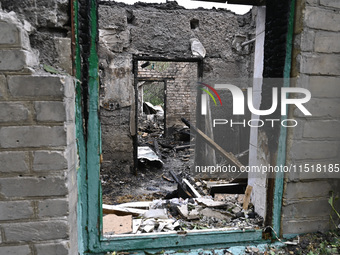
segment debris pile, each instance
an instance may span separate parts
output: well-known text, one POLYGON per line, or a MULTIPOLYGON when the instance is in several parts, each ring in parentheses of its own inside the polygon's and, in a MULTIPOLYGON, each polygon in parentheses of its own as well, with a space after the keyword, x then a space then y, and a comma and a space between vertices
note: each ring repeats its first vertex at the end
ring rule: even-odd
POLYGON ((144 115, 139 119, 138 142, 138 158, 139 166, 143 168, 161 168, 163 163, 161 159, 166 159, 170 157, 175 158, 180 157, 182 161, 190 161, 190 147, 194 145, 190 143, 191 136, 189 127, 183 125, 173 126, 164 131, 164 112, 160 106, 154 106, 148 102, 144 102, 144 112, 148 112, 150 114, 144 115))
MULTIPOLYGON (((184 183, 191 184, 186 186, 178 184, 178 189, 184 189, 184 194, 190 197, 184 198, 180 197, 168 199, 160 199, 151 201, 133 202, 116 205, 103 205, 103 213, 106 214, 103 218, 104 230, 104 235, 123 234, 138 234, 149 233, 172 232, 178 232, 183 233, 190 230, 229 229, 260 229, 263 223, 263 219, 254 212, 254 207, 248 201, 248 194, 251 190, 248 185, 245 194, 229 194, 215 193, 213 197, 209 195, 203 195, 196 190, 191 194, 186 188, 194 189, 194 186, 187 179, 184 183), (115 220, 121 224, 114 223, 110 223, 113 216, 120 217, 115 220)), ((176 180, 176 182, 183 184, 183 180, 176 180)), ((177 175, 174 179, 178 178, 177 175)))
POLYGON ((148 164, 146 163, 152 164, 156 167, 162 167, 163 163, 163 162, 156 153, 147 146, 139 146, 138 149, 138 161, 144 164, 148 164))
POLYGON ((144 113, 139 116, 139 130, 144 137, 148 134, 154 133, 154 137, 160 137, 162 134, 164 130, 164 111, 161 105, 154 106, 148 102, 144 102, 143 105, 143 112, 144 113))
POLYGON ((146 114, 139 118, 138 143, 138 172, 142 178, 152 172, 158 177, 156 181, 158 189, 149 185, 144 188, 148 190, 158 191, 165 187, 164 183, 171 183, 172 188, 160 198, 155 198, 150 201, 138 201, 137 197, 133 200, 121 201, 114 205, 103 204, 103 232, 105 236, 121 234, 139 234, 172 232, 183 233, 196 230, 227 229, 231 230, 244 229, 257 229, 262 227, 263 219, 254 212, 254 208, 250 201, 251 187, 244 183, 245 179, 220 180, 194 179, 189 170, 193 162, 192 138, 197 135, 222 155, 230 164, 239 168, 241 164, 238 160, 238 156, 225 151, 208 137, 186 120, 182 119, 185 125, 175 126, 164 130, 164 113, 161 107, 157 108, 150 104, 144 103, 143 110, 146 114), (179 166, 176 168, 176 161, 179 166))

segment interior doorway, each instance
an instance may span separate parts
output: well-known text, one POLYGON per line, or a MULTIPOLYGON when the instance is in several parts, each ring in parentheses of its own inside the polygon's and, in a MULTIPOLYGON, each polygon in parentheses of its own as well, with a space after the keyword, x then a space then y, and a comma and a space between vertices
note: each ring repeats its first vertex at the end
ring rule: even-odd
MULTIPOLYGON (((201 61, 192 61, 159 59, 136 57, 134 61, 135 109, 135 125, 136 135, 134 139, 134 168, 133 175, 123 176, 116 175, 120 181, 120 187, 113 200, 114 206, 103 205, 103 213, 107 214, 104 218, 104 236, 113 237, 117 234, 141 234, 158 233, 187 230, 222 229, 233 229, 241 224, 243 228, 256 229, 263 223, 263 219, 257 215, 249 213, 252 218, 246 221, 240 205, 243 203, 246 183, 229 183, 228 179, 217 179, 201 178, 194 175, 191 170, 194 165, 195 146, 199 138, 191 128, 200 127, 196 117, 199 110, 200 84, 203 65, 201 61), (119 216, 132 215, 125 219, 130 228, 115 233, 108 231, 113 227, 107 219, 111 215, 119 216), (192 121, 189 126, 182 118, 192 121), (143 221, 138 220, 141 214, 143 221), (137 227, 133 229, 136 223, 137 227)), ((249 129, 241 130, 246 133, 240 136, 241 131, 238 129, 229 136, 237 135, 236 139, 246 140, 245 145, 249 140, 249 129)), ((228 109, 219 108, 212 109, 225 112, 231 111, 231 102, 225 102, 228 109)), ((228 94, 221 93, 223 100, 228 100, 228 94)), ((241 154, 236 157, 243 157, 248 154, 241 154)), ((120 231, 117 226, 115 231, 120 231)))
MULTIPOLYGON (((90 233, 90 237, 96 237, 97 239, 101 238, 99 231, 101 224, 97 224, 102 221, 100 220, 101 218, 100 211, 98 210, 98 206, 96 207, 94 206, 93 208, 89 208, 89 217, 90 221, 89 227, 90 233)), ((108 245, 104 247, 107 251, 110 247, 112 251, 113 250, 125 250, 128 245, 130 249, 131 248, 135 248, 137 247, 139 248, 143 248, 147 246, 146 243, 150 244, 149 240, 151 239, 145 239, 143 243, 139 241, 134 243, 136 244, 131 246, 126 242, 130 241, 131 240, 122 239, 124 240, 120 239, 115 242, 104 240, 103 244, 108 245), (123 246, 124 243, 126 246, 123 246), (137 243, 138 246, 136 246, 137 243), (114 247, 115 249, 112 248, 114 247)), ((93 198, 98 200, 100 201, 101 196, 97 193, 101 191, 100 190, 97 185, 93 185, 93 183, 97 182, 97 178, 93 178, 89 186, 89 193, 87 194, 91 194, 89 201, 93 203, 93 198)), ((176 246, 180 245, 181 247, 184 245, 188 245, 188 243, 186 242, 193 241, 192 235, 191 237, 190 233, 188 236, 183 236, 179 232, 177 236, 174 236, 176 235, 170 237, 171 241, 174 240, 174 243, 177 239, 176 246), (180 238, 178 239, 175 238, 180 238)), ((223 238, 218 239, 217 237, 220 236, 221 238, 221 233, 217 233, 213 236, 217 238, 216 240, 212 241, 208 241, 209 245, 211 243, 222 243, 224 244, 229 242, 233 242, 235 241, 235 235, 232 236, 232 240, 224 238, 225 235, 223 235, 223 238)), ((192 242, 192 244, 207 244, 206 239, 203 235, 200 241, 201 242, 192 242)), ((132 15, 128 16, 128 23, 131 25, 136 18, 136 16, 132 15)), ((167 246, 169 242, 168 241, 166 245, 165 242, 160 242, 156 245, 152 247, 169 247, 167 246)), ((89 146, 89 151, 93 153, 93 154, 98 153, 98 152, 97 148, 95 148, 89 146), (97 151, 93 152, 94 148, 95 150, 97 151)), ((89 168, 91 174, 90 177, 94 177, 94 174, 92 174, 96 169, 91 165, 92 168, 89 168)), ((125 73, 121 72, 117 72, 117 77, 120 78, 124 77, 125 73)), ((97 243, 93 244, 95 242, 92 242, 90 246, 91 246, 91 250, 94 246, 97 250, 98 246, 97 243)), ((116 49, 115 50, 114 48, 115 52, 119 52, 120 48, 116 49)), ((114 68, 114 65, 106 65, 111 68, 113 66, 114 68)), ((236 238, 239 241, 243 241, 246 239, 238 239, 236 238)), ((261 235, 261 231, 256 232, 261 235)), ((115 55, 112 59, 117 58, 115 55)), ((164 19, 163 13, 162 15, 162 19, 164 19)), ((122 48, 127 47, 122 44, 123 45, 122 48)), ((105 59, 109 62, 109 58, 105 59)), ((152 19, 150 23, 152 26, 152 19)), ((209 30, 210 33, 213 30, 209 30)), ((258 236, 258 238, 261 238, 261 236, 258 236)), ((164 47, 163 43, 161 46, 164 47)), ((94 172, 97 174, 98 171, 94 172)), ((131 14, 131 12, 126 13, 131 14)), ((117 45, 120 47, 122 45, 117 45)), ((112 105, 110 103, 109 106, 111 106, 112 105)), ((153 19, 154 20, 158 21, 156 20, 158 19, 153 19)), ((226 37, 223 34, 224 38, 226 37)), ((177 21, 177 17, 176 15, 176 19, 177 21)), ((168 24, 168 20, 166 20, 167 22, 168 24)), ((134 24, 138 24, 136 23, 134 22, 134 24)), ((214 39, 216 38, 212 36, 214 39)), ((179 44, 177 45, 181 45, 183 44, 179 44)), ((213 24, 216 25, 216 23, 213 24)), ((217 56, 212 56, 215 57, 217 56)), ((100 65, 102 64, 101 62, 100 65)), ((95 201, 98 202, 97 200, 95 201)), ((229 233, 224 233, 227 234, 229 233)), ((166 239, 161 239, 164 240, 166 239)))
MULTIPOLYGON (((230 76, 251 76, 251 56, 253 52, 249 44, 243 47, 241 43, 253 36, 245 31, 243 36, 233 33, 221 36, 223 43, 228 36, 228 48, 223 52, 213 43, 204 42, 210 53, 209 57, 192 57, 191 52, 187 54, 177 53, 170 57, 160 57, 155 53, 159 44, 153 39, 147 42, 133 41, 132 48, 148 50, 152 53, 146 54, 130 55, 133 51, 129 48, 116 49, 106 48, 101 58, 103 65, 103 92, 102 101, 106 112, 101 115, 108 118, 104 125, 108 128, 104 135, 109 140, 103 140, 103 148, 113 148, 117 151, 109 158, 104 156, 105 162, 112 170, 103 179, 104 187, 110 187, 112 191, 103 193, 103 208, 104 218, 111 214, 118 216, 132 215, 132 223, 147 211, 155 209, 167 209, 166 214, 168 219, 177 219, 164 229, 157 215, 153 224, 143 219, 144 225, 135 232, 133 229, 123 233, 113 231, 103 232, 105 237, 114 238, 117 234, 148 234, 172 231, 227 229, 235 228, 240 221, 243 227, 254 229, 254 225, 247 226, 247 221, 239 219, 245 215, 239 211, 246 184, 241 187, 238 194, 229 194, 210 190, 227 183, 221 178, 214 183, 211 179, 194 178, 189 174, 194 152, 190 142, 197 141, 195 135, 182 120, 183 117, 190 120, 190 113, 196 113, 199 98, 198 93, 202 93, 196 81, 202 81, 203 72, 209 79, 217 78, 223 81, 230 76), (207 195, 210 202, 224 206, 224 208, 211 208, 189 198, 198 198, 197 194, 192 194, 187 188, 191 186, 203 197, 207 195), (133 142, 133 163, 124 161, 120 155, 128 157, 129 150, 132 146, 128 147, 130 137, 133 142), (188 220, 185 214, 185 207, 190 211, 197 209, 196 218, 188 220), (227 195, 220 197, 221 201, 216 201, 214 196, 221 193, 227 195), (170 199, 185 200, 177 205, 170 199), (111 58, 107 58, 109 50, 115 52, 111 58), (215 222, 211 213, 219 216, 219 220, 215 222), (178 210, 183 204, 184 216, 178 210), (115 120, 116 127, 112 128, 111 120, 115 120), (155 204, 158 199, 166 203, 155 204), (182 72, 191 75, 187 76, 180 75, 182 72), (180 55, 191 57, 181 59, 180 55), (175 195, 174 192, 183 192, 175 195), (114 148, 111 144, 118 145, 114 148), (148 226, 153 225, 153 229, 148 226)), ((243 146, 247 146, 249 135, 237 130, 229 132, 226 141, 236 151, 232 151, 235 155, 243 151, 243 146), (229 142, 235 138, 235 142, 229 142)), ((204 27, 190 26, 189 34, 204 32, 204 27)), ((191 46, 189 41, 175 45, 174 50, 179 45, 191 46)), ((201 128, 201 123, 191 122, 192 126, 201 128)), ((179 50, 190 51, 190 47, 181 46, 179 50)), ((102 47, 110 46, 103 38, 102 47)), ((191 24, 192 17, 188 17, 187 24, 191 24)), ((158 22, 155 17, 149 23, 158 22)), ((148 23, 132 23, 135 26, 148 23)), ((224 107, 228 108, 231 103, 225 103, 224 107)), ((257 223, 261 224, 261 219, 257 217, 257 223)), ((208 37, 201 36, 201 42, 208 37)), ((222 20, 223 24, 229 24, 226 20, 222 20)), ((222 143, 222 139, 215 142, 222 143)), ((225 99, 229 96, 225 93, 225 99)), ((160 217, 166 217, 163 213, 160 217)))
POLYGON ((166 136, 166 84, 166 80, 162 81, 151 80, 147 80, 138 82, 138 102, 139 106, 138 119, 138 126, 140 127, 148 121, 154 121, 155 126, 154 124, 153 128, 159 129, 159 136, 166 136))
MULTIPOLYGON (((154 183, 165 181, 163 188, 169 186, 169 180, 171 180, 172 191, 176 189, 176 184, 172 182, 172 178, 169 172, 170 168, 173 172, 180 172, 184 169, 189 169, 190 161, 190 154, 192 155, 194 151, 189 151, 190 143, 190 133, 189 129, 181 120, 182 116, 189 119, 192 113, 196 111, 196 99, 192 92, 192 84, 196 83, 199 78, 201 64, 197 60, 193 59, 186 60, 180 59, 179 60, 155 59, 150 58, 144 59, 137 58, 135 62, 135 77, 136 109, 136 134, 134 146, 135 150, 135 160, 134 173, 137 177, 143 171, 150 173, 150 169, 155 172, 153 176, 150 176, 149 181, 154 183)), ((170 192, 169 190, 163 191, 163 197, 166 197, 170 192)), ((153 186, 150 182, 147 186, 153 186)), ((149 189, 158 189, 149 187, 149 189)))

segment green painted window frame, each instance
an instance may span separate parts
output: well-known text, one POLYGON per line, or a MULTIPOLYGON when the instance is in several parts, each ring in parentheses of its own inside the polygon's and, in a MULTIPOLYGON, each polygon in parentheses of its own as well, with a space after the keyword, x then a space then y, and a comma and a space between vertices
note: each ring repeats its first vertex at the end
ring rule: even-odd
MULTIPOLYGON (((89 0, 90 5, 91 43, 89 62, 89 76, 88 85, 89 105, 87 141, 85 142, 83 128, 83 122, 81 110, 81 84, 77 81, 76 88, 76 131, 77 135, 79 163, 78 172, 78 230, 79 254, 100 254, 112 251, 164 250, 169 249, 216 248, 253 243, 260 243, 262 241, 262 230, 218 230, 189 232, 184 235, 180 234, 156 234, 132 236, 118 236, 111 239, 107 239, 102 236, 102 204, 100 174, 101 134, 99 115, 99 93, 98 60, 96 44, 97 32, 97 9, 96 0, 89 0)), ((282 204, 283 184, 283 172, 275 181, 273 217, 273 227, 276 233, 280 233, 281 208, 282 204)), ((75 29, 75 38, 76 50, 75 55, 76 77, 81 79, 81 69, 79 37, 77 12, 78 8, 78 4, 77 0, 73 0, 75 29)), ((291 62, 292 38, 295 0, 292 0, 292 4, 289 28, 287 38, 287 48, 285 70, 285 78, 289 78, 291 62)), ((286 130, 281 130, 279 142, 279 147, 277 164, 285 164, 286 142, 286 130)))

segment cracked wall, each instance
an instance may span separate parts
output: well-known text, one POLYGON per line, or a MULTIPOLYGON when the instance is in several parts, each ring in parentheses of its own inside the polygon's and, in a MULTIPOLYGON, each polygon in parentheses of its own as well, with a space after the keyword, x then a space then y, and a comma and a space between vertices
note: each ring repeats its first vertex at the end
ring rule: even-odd
POLYGON ((51 74, 38 69, 39 64, 37 52, 31 48, 28 34, 26 30, 27 24, 18 18, 14 12, 8 13, 0 10, 0 163, 0 254, 32 254, 36 255, 49 254, 76 254, 78 250, 77 235, 77 183, 76 176, 77 152, 76 148, 74 86, 73 80, 70 76, 51 74))
MULTIPOLYGON (((329 205, 328 200, 334 191, 334 196, 339 195, 340 188, 339 173, 333 166, 333 171, 324 172, 324 166, 339 164, 340 150, 340 137, 339 133, 340 123, 340 91, 339 87, 340 81, 340 64, 339 29, 337 25, 340 21, 340 5, 337 1, 327 0, 316 1, 308 0, 298 0, 296 7, 296 17, 294 33, 294 45, 292 69, 292 76, 297 78, 295 86, 307 88, 311 93, 312 99, 305 105, 313 116, 305 116, 295 107, 290 108, 290 117, 298 121, 298 126, 292 129, 288 129, 287 146, 287 165, 291 164, 309 168, 309 172, 295 172, 286 175, 285 186, 285 191, 283 195, 282 220, 282 231, 285 235, 329 230, 335 227, 330 219, 330 215, 336 218, 329 205), (318 164, 322 169, 321 173, 317 171, 318 164)), ((338 201, 335 206, 339 211, 340 205, 338 201)))
MULTIPOLYGON (((183 122, 181 120, 181 116, 189 120, 192 116, 190 115, 196 111, 195 99, 196 91, 193 83, 197 82, 198 72, 198 63, 196 62, 155 62, 156 67, 147 68, 142 68, 139 64, 138 77, 139 79, 166 80, 166 103, 165 101, 166 109, 166 127, 168 132, 176 126, 183 126, 183 122), (163 65, 159 64, 163 63, 163 65)), ((139 89, 138 93, 140 98, 144 90, 138 85, 139 89)), ((141 109, 141 100, 139 100, 138 105, 141 109)))
POLYGON ((255 32, 254 27, 254 16, 252 12, 245 15, 237 15, 227 10, 205 9, 187 10, 173 2, 162 4, 152 4, 138 3, 132 6, 118 3, 104 1, 99 3, 99 58, 101 91, 100 95, 102 131, 103 167, 106 171, 117 171, 123 162, 132 165, 133 157, 132 127, 134 122, 134 116, 133 56, 146 56, 168 58, 192 58, 190 39, 197 38, 202 43, 206 50, 206 55, 203 61, 203 79, 216 80, 223 80, 229 78, 245 78, 252 77, 252 59, 253 48, 252 43, 242 48, 241 43, 253 38, 255 32), (113 116, 119 117, 113 121, 113 116))
POLYGON ((70 74, 72 73, 71 50, 71 28, 70 5, 68 0, 30 0, 20 1, 19 5, 17 1, 7 0, 1 0, 1 7, 8 12, 12 11, 15 12, 22 22, 29 36, 31 47, 39 57, 40 64, 45 64, 56 67, 70 74))

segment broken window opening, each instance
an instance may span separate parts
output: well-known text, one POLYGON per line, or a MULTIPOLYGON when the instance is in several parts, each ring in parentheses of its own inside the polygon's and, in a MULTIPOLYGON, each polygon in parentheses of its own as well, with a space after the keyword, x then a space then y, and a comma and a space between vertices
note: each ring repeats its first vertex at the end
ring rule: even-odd
POLYGON ((197 19, 192 19, 190 22, 190 26, 192 30, 199 28, 199 20, 197 19))
MULTIPOLYGON (((165 117, 166 111, 165 102, 166 93, 165 95, 166 87, 165 89, 166 83, 163 81, 142 81, 138 83, 138 103, 139 107, 138 116, 138 126, 140 130, 142 125, 144 130, 151 131, 150 129, 158 129, 159 133, 159 136, 165 136, 165 131, 166 127, 164 123, 165 121, 165 117), (147 125, 151 123, 154 125, 147 125)), ((146 135, 144 132, 144 136, 146 135)))
MULTIPOLYGON (((227 180, 213 180, 196 178, 190 173, 194 164, 195 146, 196 137, 181 118, 192 120, 191 125, 196 125, 195 119, 189 114, 197 114, 197 100, 200 95, 197 91, 197 86, 192 86, 192 81, 195 85, 199 79, 199 63, 183 62, 138 60, 134 62, 137 67, 135 71, 136 125, 135 149, 137 153, 135 159, 135 175, 126 170, 122 177, 117 173, 115 183, 120 186, 109 202, 104 195, 103 215, 103 233, 105 238, 113 238, 118 235, 141 235, 153 233, 173 233, 178 231, 215 230, 233 230, 238 229, 240 224, 246 229, 258 229, 263 219, 250 210, 246 216, 242 209, 245 201, 247 209, 251 190, 246 192, 247 183, 245 178, 242 183, 231 183, 227 180), (246 223, 244 217, 250 217, 246 223)), ((242 148, 237 139, 237 147, 233 150, 238 158, 247 158, 247 150, 240 152, 242 148)), ((249 144, 249 134, 240 136, 239 132, 237 138, 243 137, 243 147, 249 144)), ((227 165, 223 157, 219 157, 217 162, 227 165)))
MULTIPOLYGON (((139 93, 134 93, 135 97, 134 103, 127 104, 122 100, 117 104, 114 99, 107 104, 104 99, 102 105, 105 110, 115 111, 109 116, 104 113, 101 116, 115 121, 114 125, 116 134, 114 139, 111 138, 112 143, 111 147, 115 149, 114 154, 116 162, 114 167, 109 171, 102 171, 103 197, 104 204, 110 204, 110 206, 103 206, 104 217, 111 215, 106 223, 111 219, 115 222, 128 222, 129 230, 121 230, 120 228, 125 226, 124 224, 117 226, 115 234, 107 228, 104 219, 104 238, 114 238, 122 235, 127 236, 132 240, 136 235, 131 234, 140 231, 138 234, 144 235, 193 231, 225 230, 238 229, 226 224, 226 221, 240 220, 241 224, 241 228, 254 230, 254 226, 243 226, 244 218, 250 215, 252 220, 255 215, 251 209, 246 216, 242 210, 242 204, 246 193, 249 200, 250 191, 246 192, 246 182, 241 184, 235 183, 229 183, 224 180, 194 179, 189 175, 181 174, 182 171, 170 171, 166 173, 168 175, 158 174, 158 179, 154 180, 151 184, 143 187, 138 186, 143 180, 148 179, 152 180, 154 174, 155 176, 156 170, 151 170, 151 166, 146 166, 144 170, 138 169, 130 169, 134 166, 138 166, 138 156, 137 145, 139 140, 138 136, 142 136, 146 133, 145 137, 153 139, 146 139, 145 143, 149 149, 157 155, 156 147, 168 149, 170 153, 179 153, 184 150, 189 150, 193 154, 192 148, 187 145, 177 148, 173 145, 167 148, 167 144, 160 144, 158 140, 153 137, 147 132, 139 130, 140 125, 133 126, 133 123, 139 123, 139 112, 142 112, 141 107, 143 101, 138 98, 139 93), (207 194, 215 197, 215 199, 188 199, 186 204, 178 204, 164 203, 156 204, 155 207, 151 204, 156 200, 164 200, 164 194, 159 192, 159 187, 171 187, 170 191, 182 192, 178 196, 186 199, 191 197, 200 196, 207 194), (188 224, 182 221, 171 222, 167 227, 163 226, 168 221, 149 220, 145 216, 143 221, 140 221, 139 215, 145 215, 146 212, 151 210, 157 210, 151 213, 159 213, 158 217, 163 218, 165 213, 169 217, 175 217, 170 213, 175 213, 180 220, 187 220, 188 224), (134 134, 134 156, 135 163, 124 159, 126 152, 123 148, 131 145, 128 141, 130 137, 123 132, 119 134, 122 129, 128 133, 134 134), (120 195, 126 191, 137 191, 134 194, 120 195), (108 186, 114 187, 115 191, 111 193, 107 189, 108 186), (200 225, 204 216, 207 220, 206 225, 200 225), (199 211, 197 219, 195 211, 199 211), (201 207, 200 212, 196 206, 201 207), (132 114, 132 110, 136 107, 135 111, 132 114), (223 219, 218 219, 219 215, 223 219), (132 173, 138 173, 134 176, 132 173), (161 232, 167 228, 167 231, 161 232), (169 184, 163 185, 164 182, 169 184)), ((133 59, 135 66, 133 69, 130 65, 131 61, 131 56, 125 52, 127 46, 123 43, 112 44, 103 37, 103 45, 115 53, 112 59, 103 57, 103 63, 113 69, 106 72, 108 84, 113 83, 115 86, 108 85, 106 92, 108 95, 112 90, 117 94, 123 97, 128 97, 126 92, 132 87, 130 81, 133 78, 132 69, 135 76, 135 90, 141 86, 152 81, 152 76, 140 77, 137 71, 144 70, 166 70, 167 64, 173 62, 175 57, 167 61, 163 58, 142 57, 133 59), (114 73, 114 79, 110 80, 110 72, 114 73), (158 67, 155 63, 166 64, 158 67), (122 50, 125 55, 119 55, 122 50)), ((225 59, 235 54, 238 61, 248 58, 252 48, 248 46, 243 47, 241 44, 248 38, 248 34, 240 36, 230 33, 228 35, 229 48, 221 49, 213 46, 218 44, 204 45, 204 47, 210 47, 210 52, 211 56, 208 55, 204 71, 203 66, 198 60, 193 61, 199 63, 198 73, 205 73, 219 76, 232 70, 231 75, 239 75, 242 71, 246 71, 241 75, 251 76, 251 72, 246 72, 247 69, 240 64, 240 67, 236 68, 231 61, 225 59)), ((249 134, 239 131, 237 137, 236 142, 230 142, 228 145, 232 147, 229 151, 238 156, 243 156, 242 164, 247 164, 247 149, 243 150, 243 145, 248 146, 249 140, 249 134), (240 137, 243 137, 242 147, 239 142, 240 137)), ((173 133, 177 133, 176 129, 172 129, 170 122, 164 116, 164 129, 160 134, 161 138, 166 133, 167 136, 173 137, 173 133)), ((164 47, 164 43, 150 42, 145 46, 143 41, 139 40, 133 42, 142 42, 139 46, 145 51, 149 50, 153 51, 152 47, 164 47)), ((169 87, 173 81, 170 77, 162 77, 153 81, 154 85, 169 87)), ((198 28, 200 23, 188 18, 185 23, 188 30, 198 28)), ((183 163, 194 159, 190 157, 177 157, 178 163, 175 167, 183 167, 183 163)), ((106 167, 111 163, 106 161, 107 155, 105 149, 103 151, 104 156, 102 166, 106 167)), ((110 132, 106 129, 107 123, 101 123, 106 137, 110 137, 110 132)), ((226 140, 231 141, 234 137, 235 133, 231 132, 227 135, 226 140)), ((225 157, 217 156, 217 162, 223 164, 229 164, 223 161, 225 157)), ((155 17, 144 24, 149 24, 158 20, 155 17)), ((195 123, 190 120, 191 124, 200 128, 200 123, 195 123)), ((169 114, 166 105, 163 109, 165 115, 169 114)), ((135 15, 133 20, 140 21, 140 16, 135 15)), ((184 62, 185 60, 176 58, 176 62, 184 62)), ((113 93, 106 98, 114 98, 113 93)), ((177 120, 183 125, 183 122, 178 117, 177 120)), ((257 218, 259 225, 261 225, 261 219, 257 218)), ((134 26, 141 25, 137 21, 134 26)), ((103 28, 109 24, 102 24, 103 28)), ((173 41, 165 41, 170 44, 173 41)), ((123 37, 126 34, 120 33, 123 37)), ((190 32, 200 32, 198 30, 190 32)), ((102 35, 106 35, 104 30, 102 35)), ((168 97, 168 92, 164 94, 168 97)), ((168 100, 164 100, 165 105, 168 100)), ((175 199, 182 200, 176 197, 175 199)))
MULTIPOLYGON (((97 177, 99 164, 90 164, 90 166, 86 169, 90 178, 85 180, 81 184, 82 191, 86 191, 86 197, 82 198, 79 204, 89 205, 88 210, 84 210, 84 220, 85 224, 82 226, 85 238, 89 233, 89 238, 85 239, 90 242, 85 244, 86 249, 88 249, 90 253, 100 253, 112 251, 140 250, 153 249, 173 249, 174 247, 187 248, 191 248, 199 246, 208 245, 215 247, 225 245, 235 245, 235 242, 248 242, 261 241, 262 234, 262 230, 254 231, 244 231, 240 230, 235 232, 226 231, 214 232, 210 231, 207 235, 201 232, 196 235, 181 232, 176 235, 169 235, 165 238, 160 234, 147 237, 137 237, 131 234, 129 237, 119 238, 108 240, 101 235, 101 229, 102 225, 101 222, 100 207, 99 203, 101 202, 100 189, 98 186, 99 182, 97 177)), ((117 54, 107 54, 107 52, 99 52, 100 61, 99 62, 100 68, 110 68, 112 72, 116 75, 115 79, 112 79, 113 83, 117 80, 119 82, 128 89, 132 86, 125 86, 130 84, 126 84, 120 80, 125 75, 129 76, 131 69, 127 63, 131 62, 131 57, 129 54, 125 54, 126 59, 122 62, 122 57, 117 54), (121 69, 122 66, 128 66, 126 69, 121 69)), ((126 128, 126 118, 123 117, 125 110, 130 106, 126 106, 123 102, 115 103, 116 98, 112 97, 114 99, 106 104, 105 100, 101 100, 101 107, 105 107, 109 106, 107 110, 117 109, 121 107, 123 114, 115 114, 115 116, 111 116, 107 119, 114 119, 115 123, 114 129, 121 125, 122 128, 126 128)), ((121 35, 122 40, 117 43, 110 44, 110 42, 106 40, 106 47, 110 47, 110 51, 117 53, 127 48, 125 40, 129 39, 123 32, 121 35)), ((282 189, 271 188, 266 186, 266 183, 259 185, 254 184, 254 187, 259 186, 265 189, 272 190, 275 198, 269 197, 267 201, 269 205, 267 208, 272 207, 272 203, 282 198, 282 189)), ((93 156, 99 160, 99 154, 100 150, 91 143, 87 148, 90 156, 88 162, 93 161, 93 156)), ((259 197, 261 197, 260 206, 263 206, 264 211, 266 208, 266 192, 260 192, 256 191, 255 194, 259 197)), ((121 158, 121 169, 128 170, 126 166, 131 163, 125 163, 119 147, 117 153, 113 153, 117 156, 121 158)), ((281 208, 279 205, 279 209, 273 210, 273 215, 277 217, 277 219, 281 220, 281 208)), ((267 147, 256 147, 254 145, 255 151, 261 153, 266 152, 267 147)), ((140 52, 146 55, 153 55, 147 51, 151 48, 149 43, 147 48, 142 49, 140 52)), ((114 94, 124 98, 124 91, 114 91, 114 94)), ((98 100, 96 93, 90 93, 89 96, 94 101, 98 100)), ((225 62, 212 62, 215 66, 222 65, 223 69, 227 70, 223 64, 225 62)), ((105 75, 111 80, 109 73, 104 73, 104 75, 100 74, 102 80, 105 75)), ((262 66, 264 61, 255 61, 258 66, 262 66)), ((97 132, 89 132, 89 136, 93 136, 96 137, 97 132)), ((277 12, 273 12, 275 17, 276 16, 280 17, 281 11, 277 12)), ((104 82, 100 85, 104 87, 111 84, 108 82, 104 82)), ((276 60, 276 55, 268 54, 275 62, 276 60)), ((268 23, 273 23, 273 16, 268 18, 268 23)), ((262 58, 264 54, 256 50, 256 53, 262 58)), ((280 233, 280 223, 278 229, 274 226, 276 233, 280 233)), ((114 42, 116 41, 115 33, 107 33, 113 36, 114 42)), ((274 48, 277 50, 285 50, 282 46, 274 48)), ((100 40, 105 40, 106 36, 99 36, 100 40)), ((136 20, 140 20, 140 15, 136 15, 136 20)), ((208 33, 213 33, 215 29, 210 29, 208 33)), ((162 13, 162 19, 168 21, 168 19, 164 19, 164 13, 162 13)), ((178 45, 184 45, 182 44, 178 44, 177 40, 172 40, 178 45)), ((207 70, 211 69, 212 65, 207 66, 207 70)), ((117 138, 125 142, 123 134, 121 139, 117 138)), ((242 20, 238 20, 241 24, 245 24, 242 20)), ((101 114, 101 117, 107 117, 105 114, 101 114)), ((112 24, 109 20, 105 19, 106 22, 112 24)), ((289 41, 284 45, 291 43, 291 40, 287 40, 289 41)), ((158 44, 163 48, 165 44, 158 44)), ((157 49, 157 53, 164 52, 157 49)), ((172 45, 166 48, 173 49, 172 45)), ((216 37, 210 36, 215 40, 217 41, 216 37)), ((256 43, 259 38, 257 33, 256 43)), ((113 143, 112 146, 113 148, 117 145, 113 143)), ((185 24, 189 24, 188 20, 186 20, 185 24)), ((104 31, 98 31, 105 35, 104 31)), ((236 46, 233 50, 239 50, 236 46)), ((114 173, 110 177, 115 178, 114 173)), ((140 36, 138 36, 138 43, 140 40, 140 36)), ((133 50, 128 53, 137 52, 133 50)), ((123 13, 120 9, 118 13, 123 13)), ((171 44, 171 40, 166 42, 171 44)), ((290 57, 290 53, 285 55, 290 57)), ((123 142, 121 146, 126 146, 123 142)), ((152 25, 153 18, 150 23, 152 25)), ((268 65, 269 69, 272 65, 268 65)), ((93 109, 95 113, 97 109, 93 109)), ((106 182, 102 179, 102 183, 106 182)), ((218 20, 222 19, 220 16, 218 20)), ((135 30, 132 28, 131 32, 135 30)), ((214 54, 215 59, 217 55, 214 54)), ((268 214, 272 213, 270 210, 268 214)), ((261 33, 264 35, 263 30, 261 33)), ((229 40, 231 43, 233 40, 229 40)), ((212 52, 218 52, 213 50, 212 52)), ((257 159, 255 155, 254 159, 257 159)), ((105 162, 105 156, 103 162, 105 162)), ((263 179, 266 182, 266 178, 263 179)), ((117 186, 119 188, 119 182, 117 186)), ((138 24, 136 21, 135 25, 138 24)), ((270 226, 271 222, 268 223, 270 226)), ((108 132, 109 135, 112 135, 108 132)))

